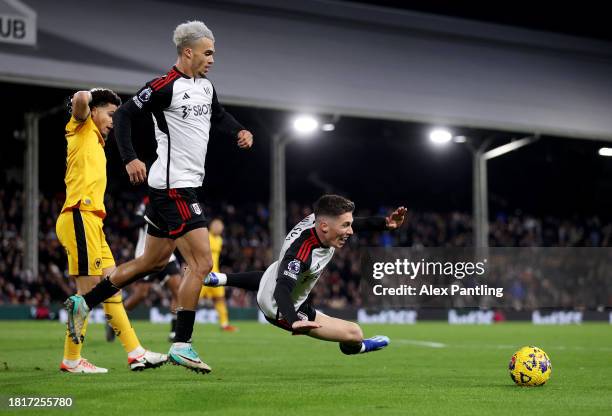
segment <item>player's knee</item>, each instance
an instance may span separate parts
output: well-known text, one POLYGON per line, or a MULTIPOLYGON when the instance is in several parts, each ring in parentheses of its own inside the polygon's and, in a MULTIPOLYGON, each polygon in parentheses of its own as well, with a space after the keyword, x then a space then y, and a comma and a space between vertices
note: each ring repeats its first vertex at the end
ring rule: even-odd
POLYGON ((146 268, 149 273, 156 273, 161 271, 165 268, 168 263, 168 258, 162 257, 156 257, 150 256, 152 257, 147 257, 142 260, 146 263, 146 268))
POLYGON ((198 277, 202 276, 202 277, 207 275, 211 272, 212 268, 212 261, 208 259, 202 258, 204 259, 198 259, 192 262, 194 263, 188 265, 189 269, 198 277))
POLYGON ((347 338, 346 341, 351 342, 361 342, 363 339, 363 332, 359 325, 355 323, 350 323, 347 328, 346 333, 347 338))

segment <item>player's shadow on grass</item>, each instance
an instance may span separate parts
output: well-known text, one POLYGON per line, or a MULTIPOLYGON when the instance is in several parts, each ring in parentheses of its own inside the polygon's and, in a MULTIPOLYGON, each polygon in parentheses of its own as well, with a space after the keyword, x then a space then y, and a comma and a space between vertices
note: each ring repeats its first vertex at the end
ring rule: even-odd
POLYGON ((498 384, 487 385, 487 387, 494 389, 499 389, 503 391, 507 391, 511 389, 521 390, 539 390, 546 385, 539 386, 535 386, 531 387, 527 386, 519 386, 512 383, 496 383, 498 384))

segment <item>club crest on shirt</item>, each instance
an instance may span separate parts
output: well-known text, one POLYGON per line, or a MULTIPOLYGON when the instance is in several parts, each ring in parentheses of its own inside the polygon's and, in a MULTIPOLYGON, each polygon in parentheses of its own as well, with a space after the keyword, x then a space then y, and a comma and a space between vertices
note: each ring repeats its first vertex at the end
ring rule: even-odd
POLYGON ((199 203, 194 203, 190 205, 191 209, 194 213, 194 214, 199 215, 203 212, 202 211, 201 207, 199 203))

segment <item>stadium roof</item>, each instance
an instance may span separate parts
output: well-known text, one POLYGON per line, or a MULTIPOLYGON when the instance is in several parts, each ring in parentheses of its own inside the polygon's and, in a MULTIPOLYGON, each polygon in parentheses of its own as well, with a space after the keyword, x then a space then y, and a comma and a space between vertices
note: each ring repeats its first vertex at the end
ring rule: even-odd
POLYGON ((303 110, 380 118, 595 139, 612 139, 612 118, 608 116, 612 103, 612 43, 608 42, 460 19, 325 0, 286 2, 278 0, 234 0, 201 2, 185 0, 179 2, 138 0, 132 1, 108 0, 104 2, 61 1, 61 5, 43 0, 24 0, 37 13, 38 43, 33 47, 0 43, 0 80, 4 81, 73 88, 105 86, 130 94, 146 81, 166 71, 176 59, 170 33, 178 22, 201 18, 216 32, 218 56, 211 76, 224 102, 273 108, 303 110))

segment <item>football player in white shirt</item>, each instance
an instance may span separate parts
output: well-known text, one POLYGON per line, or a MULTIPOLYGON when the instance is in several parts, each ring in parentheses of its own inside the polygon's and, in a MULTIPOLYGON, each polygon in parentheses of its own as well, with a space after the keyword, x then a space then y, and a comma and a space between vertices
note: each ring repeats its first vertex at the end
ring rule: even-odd
POLYGON ((358 324, 329 316, 315 309, 308 300, 308 295, 316 283, 322 272, 333 256, 335 250, 343 247, 354 231, 373 231, 394 230, 402 226, 406 213, 406 208, 400 207, 386 217, 353 218, 354 202, 337 195, 324 195, 314 204, 314 212, 295 226, 287 235, 278 260, 268 267, 265 272, 253 272, 226 274, 220 273, 211 273, 203 280, 206 286, 230 286, 257 291, 257 300, 259 308, 270 323, 295 334, 304 334, 322 340, 338 342, 342 352, 346 354, 355 354, 371 352, 386 347, 389 343, 389 338, 385 336, 376 336, 364 339, 363 331, 358 324))
POLYGON ((197 191, 205 177, 205 161, 211 129, 232 140, 242 149, 249 149, 253 143, 253 136, 225 110, 218 100, 215 88, 206 75, 214 64, 215 40, 212 31, 201 21, 190 21, 177 26, 173 37, 178 55, 176 63, 166 75, 148 82, 135 96, 116 111, 113 119, 117 144, 131 182, 136 185, 147 180, 150 201, 145 218, 149 224, 143 256, 118 266, 115 271, 87 293, 70 297, 64 304, 68 313, 68 331, 74 342, 78 344, 83 324, 90 310, 120 289, 149 274, 163 269, 177 247, 188 265, 178 292, 177 318, 175 340, 168 354, 168 361, 200 373, 207 373, 212 370, 199 356, 190 342, 203 278, 212 270, 212 260, 206 218, 197 191), (145 164, 139 160, 132 146, 131 133, 132 119, 146 114, 153 118, 158 157, 151 167, 148 177, 145 164))

